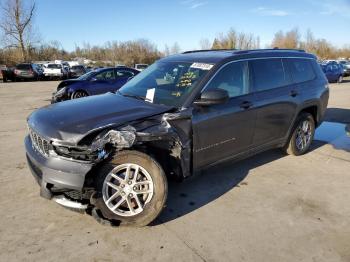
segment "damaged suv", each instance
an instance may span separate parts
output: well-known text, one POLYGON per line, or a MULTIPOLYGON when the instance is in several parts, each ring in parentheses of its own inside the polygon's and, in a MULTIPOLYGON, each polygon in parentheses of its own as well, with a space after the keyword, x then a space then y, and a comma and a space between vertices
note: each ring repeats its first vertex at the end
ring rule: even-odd
POLYGON ((301 50, 266 49, 241 51, 227 50, 191 51, 161 59, 130 80, 117 92, 49 105, 34 112, 28 117, 29 134, 25 139, 26 154, 29 166, 41 189, 41 196, 71 208, 90 210, 101 218, 124 225, 143 226, 148 224, 159 215, 167 199, 167 177, 186 178, 208 167, 224 161, 246 157, 273 148, 281 148, 289 154, 302 155, 308 150, 313 139, 315 129, 321 122, 327 106, 329 93, 327 81, 314 56, 301 50))

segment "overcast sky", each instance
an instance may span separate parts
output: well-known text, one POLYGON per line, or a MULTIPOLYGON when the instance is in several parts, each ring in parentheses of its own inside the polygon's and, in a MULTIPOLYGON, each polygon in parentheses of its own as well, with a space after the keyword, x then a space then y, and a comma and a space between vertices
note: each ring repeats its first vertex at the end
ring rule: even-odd
POLYGON ((73 50, 76 44, 80 45, 84 42, 88 42, 93 45, 115 40, 121 41, 145 38, 150 40, 157 45, 160 50, 164 49, 165 44, 171 45, 175 42, 178 42, 182 50, 199 48, 199 41, 203 38, 213 39, 220 32, 226 32, 231 28, 260 36, 262 47, 270 43, 275 32, 279 30, 289 30, 297 26, 303 35, 307 29, 311 29, 317 38, 324 38, 339 47, 350 43, 350 0, 295 0, 291 1, 277 0, 267 0, 263 1, 249 0, 242 1, 230 0, 157 0, 135 0, 131 1, 119 0, 100 0, 96 1, 80 0, 61 0, 57 1, 37 0, 37 12, 35 23, 44 41, 58 40, 66 50, 73 50))

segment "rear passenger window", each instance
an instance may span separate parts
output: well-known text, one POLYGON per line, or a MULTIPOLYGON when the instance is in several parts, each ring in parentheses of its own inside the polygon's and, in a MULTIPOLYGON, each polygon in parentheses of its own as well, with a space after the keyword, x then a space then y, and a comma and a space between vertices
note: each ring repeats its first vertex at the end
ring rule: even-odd
POLYGON ((295 83, 300 83, 312 80, 315 78, 315 74, 310 60, 304 59, 287 59, 290 65, 290 68, 293 79, 295 83))
POLYGON ((223 67, 213 78, 208 85, 206 89, 208 90, 216 88, 226 90, 228 93, 230 98, 246 94, 249 92, 249 81, 248 66, 247 62, 233 62, 223 67))
POLYGON ((253 73, 253 76, 255 91, 261 91, 275 88, 284 86, 289 84, 286 78, 285 71, 281 59, 258 59, 250 62, 253 73))

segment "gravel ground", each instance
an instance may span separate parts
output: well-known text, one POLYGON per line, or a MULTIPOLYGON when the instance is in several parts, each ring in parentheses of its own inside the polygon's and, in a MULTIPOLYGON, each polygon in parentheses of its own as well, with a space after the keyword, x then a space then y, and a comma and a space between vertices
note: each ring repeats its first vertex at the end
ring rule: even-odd
POLYGON ((316 140, 310 153, 300 157, 284 156, 277 150, 266 152, 237 163, 213 168, 201 175, 180 183, 171 182, 167 206, 154 225, 142 228, 123 228, 104 226, 96 222, 92 217, 67 210, 51 201, 39 198, 39 189, 26 165, 23 141, 26 131, 26 118, 30 112, 47 104, 58 82, 38 82, 0 83, 0 204, 1 208, 0 225, 0 261, 167 261, 340 261, 350 261, 350 152, 350 142, 344 131, 345 125, 350 123, 350 79, 344 83, 331 85, 331 94, 325 123, 317 130, 316 140))

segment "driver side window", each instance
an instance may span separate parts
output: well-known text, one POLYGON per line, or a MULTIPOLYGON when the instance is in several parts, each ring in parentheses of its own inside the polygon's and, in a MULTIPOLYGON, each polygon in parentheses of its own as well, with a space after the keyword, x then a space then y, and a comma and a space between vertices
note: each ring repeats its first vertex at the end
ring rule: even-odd
POLYGON ((98 80, 114 80, 115 78, 114 70, 107 70, 105 71, 104 71, 100 73, 96 74, 94 78, 98 80))
POLYGON ((206 88, 206 90, 214 89, 216 88, 226 90, 228 93, 230 98, 239 96, 244 95, 249 93, 249 75, 248 64, 245 60, 241 62, 234 62, 227 65, 222 68, 214 77, 210 82, 206 88))

